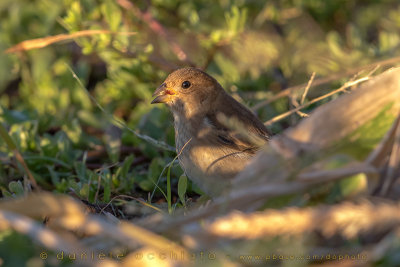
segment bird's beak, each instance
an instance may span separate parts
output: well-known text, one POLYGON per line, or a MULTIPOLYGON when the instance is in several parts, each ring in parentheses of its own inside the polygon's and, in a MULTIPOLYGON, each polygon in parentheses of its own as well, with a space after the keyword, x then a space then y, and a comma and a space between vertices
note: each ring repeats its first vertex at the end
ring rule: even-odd
POLYGON ((155 97, 151 103, 152 104, 160 103, 164 103, 168 102, 168 101, 172 95, 174 95, 177 93, 172 89, 167 87, 165 83, 164 83, 160 86, 159 86, 153 94, 152 96, 155 97))

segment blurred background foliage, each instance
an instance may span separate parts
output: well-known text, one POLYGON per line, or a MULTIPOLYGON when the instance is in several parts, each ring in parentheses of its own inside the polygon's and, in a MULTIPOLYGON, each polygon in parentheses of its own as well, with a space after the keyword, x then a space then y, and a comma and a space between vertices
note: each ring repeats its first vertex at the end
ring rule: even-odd
MULTIPOLYGON (((200 1, 163 0, 143 1, 114 0, 1 0, 0 5, 0 50, 4 51, 22 41, 60 34, 70 34, 85 30, 108 30, 119 34, 106 33, 76 38, 37 49, 12 53, 0 53, 0 120, 17 146, 39 186, 46 190, 72 194, 91 203, 106 203, 117 195, 129 195, 142 198, 150 203, 158 202, 161 207, 165 201, 167 179, 171 177, 174 206, 186 205, 187 197, 195 197, 199 191, 189 183, 187 188, 177 189, 179 177, 184 185, 186 180, 178 164, 167 165, 175 158, 175 153, 158 147, 144 140, 125 128, 119 129, 113 125, 106 113, 125 121, 128 126, 141 134, 174 146, 174 134, 171 116, 166 107, 150 105, 152 93, 171 70, 184 66, 195 66, 203 69, 213 76, 239 101, 251 107, 286 88, 307 82, 314 71, 318 79, 340 73, 349 73, 366 65, 399 56, 400 40, 400 6, 397 0, 333 1, 303 0, 265 1, 238 0, 200 1), (107 113, 102 112, 90 98, 94 97, 107 113), (73 70, 82 82, 84 89, 68 68, 73 70)), ((5 141, 0 140, 0 185, 2 198, 23 194, 30 189, 21 164, 12 158, 12 152, 5 141)), ((258 116, 265 121, 292 108, 287 97, 257 109, 258 116)), ((311 98, 337 86, 350 77, 344 75, 332 83, 317 87, 310 91, 311 98)), ((295 115, 269 127, 275 134, 299 121, 300 117, 295 115)))

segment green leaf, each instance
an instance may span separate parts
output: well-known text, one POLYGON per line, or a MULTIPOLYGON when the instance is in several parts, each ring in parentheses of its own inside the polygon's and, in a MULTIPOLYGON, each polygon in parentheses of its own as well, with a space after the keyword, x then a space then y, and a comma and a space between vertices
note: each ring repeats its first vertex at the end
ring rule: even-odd
POLYGON ((111 30, 114 31, 118 31, 119 26, 121 22, 121 12, 118 7, 114 2, 113 0, 108 0, 101 6, 101 10, 104 15, 106 20, 109 25, 111 30))
POLYGON ((8 133, 8 132, 3 125, 3 124, 0 123, 0 135, 6 143, 10 151, 16 150, 17 148, 14 142, 8 133))
POLYGON ((367 188, 368 182, 367 176, 363 173, 359 173, 361 174, 354 175, 346 179, 341 180, 339 184, 341 191, 342 196, 346 198, 356 195, 360 193, 366 192, 367 188))
POLYGON ((125 159, 121 168, 120 169, 120 175, 122 178, 126 178, 128 174, 130 168, 134 160, 134 155, 132 154, 125 158, 125 159))
POLYGON ((47 168, 49 172, 51 179, 52 183, 57 186, 60 182, 60 179, 58 173, 54 170, 54 166, 46 165, 47 168))
POLYGON ((148 179, 153 181, 156 182, 157 182, 159 175, 161 172, 165 163, 162 158, 157 157, 153 159, 150 164, 147 175, 148 179))
POLYGON ((103 201, 105 202, 109 202, 111 198, 111 190, 112 180, 112 176, 109 170, 106 170, 102 175, 103 180, 104 192, 103 201))
POLYGON ((24 189, 22 184, 21 181, 11 181, 9 184, 9 189, 11 192, 16 194, 17 195, 23 195, 24 193, 24 189))
POLYGON ((0 115, 8 122, 6 123, 12 124, 24 122, 30 119, 26 112, 23 112, 15 110, 9 110, 2 108, 4 109, 1 109, 2 114, 0 115))
POLYGON ((136 182, 135 176, 134 174, 129 172, 131 168, 132 164, 134 160, 134 155, 132 154, 125 158, 125 159, 121 167, 118 168, 115 174, 115 176, 113 180, 113 184, 118 190, 122 190, 124 192, 128 192, 133 189, 134 185, 135 180, 136 182))
POLYGON ((89 194, 89 186, 88 184, 84 184, 80 190, 79 192, 80 196, 86 199, 88 198, 89 194))
POLYGON ((172 214, 172 202, 171 185, 171 167, 176 158, 174 158, 174 159, 170 164, 167 171, 167 196, 168 210, 169 214, 172 214))
POLYGON ((185 175, 181 175, 178 182, 178 193, 180 200, 185 207, 185 196, 187 188, 187 181, 188 183, 187 176, 185 175))
POLYGON ((67 11, 67 14, 63 20, 63 22, 71 31, 75 31, 79 30, 79 26, 81 25, 82 15, 82 8, 80 2, 81 1, 74 1, 69 7, 67 11))
POLYGON ((74 166, 76 173, 78 177, 81 181, 85 181, 87 180, 86 173, 86 166, 84 162, 75 162, 74 166))

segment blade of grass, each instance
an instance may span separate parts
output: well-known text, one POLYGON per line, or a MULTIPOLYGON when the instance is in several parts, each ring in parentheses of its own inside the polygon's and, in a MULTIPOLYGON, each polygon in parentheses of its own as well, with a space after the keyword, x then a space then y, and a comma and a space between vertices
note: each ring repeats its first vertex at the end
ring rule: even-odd
POLYGON ((104 208, 102 208, 100 213, 101 213, 116 199, 122 199, 126 198, 131 199, 137 201, 143 205, 151 208, 161 213, 164 213, 164 211, 142 200, 141 199, 126 195, 120 195, 113 197, 107 204, 104 208))
POLYGON ((168 167, 167 174, 167 194, 168 210, 171 215, 172 212, 172 200, 170 174, 170 170, 172 166, 175 161, 181 154, 183 150, 186 146, 192 139, 191 137, 185 144, 182 148, 178 154, 171 162, 168 167))
POLYGON ((178 154, 173 160, 169 166, 167 170, 167 196, 168 210, 169 214, 172 214, 172 202, 171 185, 171 179, 170 175, 171 171, 171 168, 174 162, 178 157, 178 154))
POLYGON ((150 203, 152 201, 153 195, 154 194, 156 189, 159 189, 160 191, 163 195, 165 199, 167 199, 167 195, 165 193, 162 189, 162 188, 158 186, 158 184, 159 180, 164 172, 165 168, 161 173, 157 182, 156 184, 155 182, 151 180, 155 186, 154 190, 153 190, 151 195, 149 199, 150 203))
POLYGON ((183 206, 186 206, 185 198, 185 194, 187 189, 187 176, 185 175, 181 175, 178 182, 178 195, 183 206))

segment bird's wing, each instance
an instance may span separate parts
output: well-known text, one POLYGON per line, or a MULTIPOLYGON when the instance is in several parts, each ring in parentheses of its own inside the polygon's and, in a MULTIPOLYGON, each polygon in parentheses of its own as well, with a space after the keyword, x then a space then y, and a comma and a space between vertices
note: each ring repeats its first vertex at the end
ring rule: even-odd
POLYGON ((228 117, 222 113, 214 113, 206 115, 205 122, 208 126, 213 128, 212 134, 211 138, 216 142, 232 149, 239 151, 245 151, 249 153, 255 153, 259 147, 267 142, 268 138, 268 134, 262 129, 257 129, 256 125, 239 117, 240 116, 228 117))

